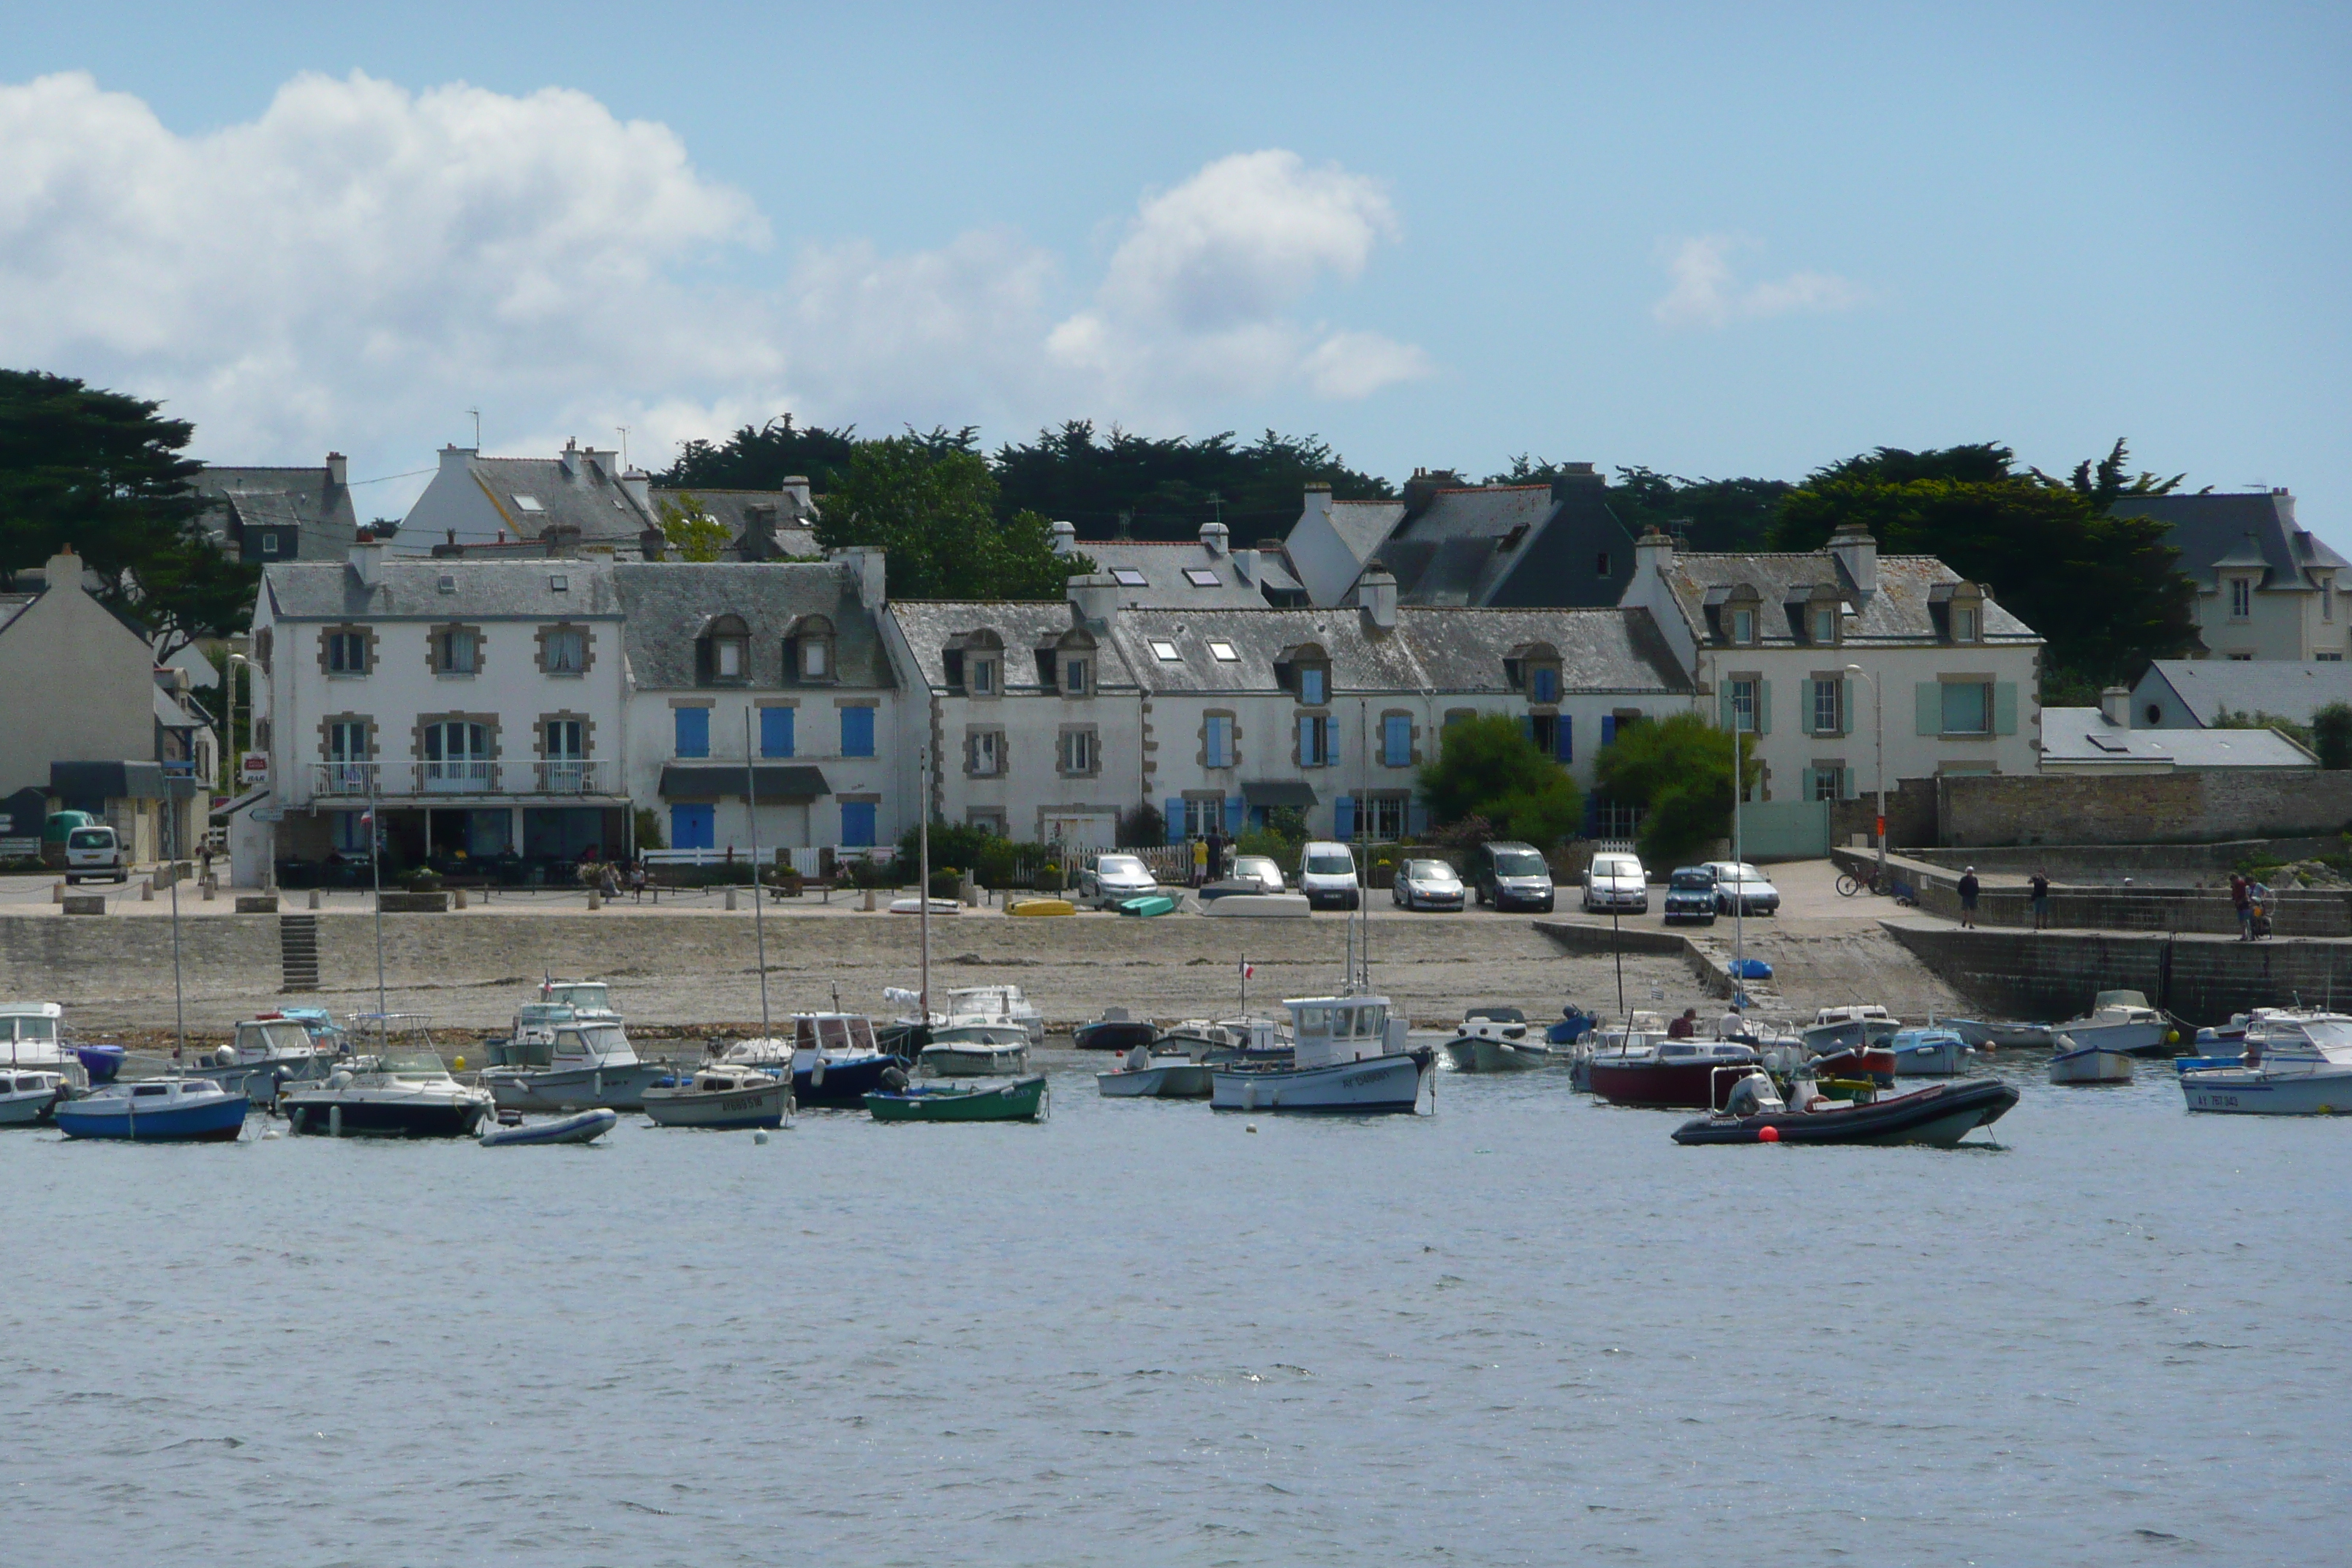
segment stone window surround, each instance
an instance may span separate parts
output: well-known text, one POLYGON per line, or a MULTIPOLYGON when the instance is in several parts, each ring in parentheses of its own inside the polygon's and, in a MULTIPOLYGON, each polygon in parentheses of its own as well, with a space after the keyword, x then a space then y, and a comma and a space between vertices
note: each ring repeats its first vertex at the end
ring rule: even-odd
POLYGON ((453 622, 436 624, 427 628, 427 668, 436 678, 473 679, 487 669, 487 640, 481 626, 453 622), (474 642, 475 665, 472 671, 446 671, 440 665, 441 648, 445 635, 460 631, 471 633, 474 642))
POLYGON ((1292 766, 1303 770, 1310 767, 1324 768, 1339 766, 1339 760, 1330 753, 1333 717, 1328 711, 1301 710, 1293 714, 1290 728, 1290 742, 1292 749, 1292 766), (1312 763, 1307 763, 1301 754, 1298 744, 1299 724, 1310 721, 1318 726, 1318 733, 1321 750, 1320 760, 1312 763))
POLYGON ((1815 779, 1821 770, 1836 769, 1838 775, 1838 794, 1834 798, 1841 800, 1850 798, 1848 789, 1853 781, 1852 771, 1843 758, 1813 758, 1808 764, 1806 786, 1806 799, 1811 800, 1814 798, 1815 779))
POLYGON ((1987 728, 1981 731, 1956 731, 1940 730, 1933 739, 1945 742, 1990 743, 2000 741, 1997 702, 1998 676, 1992 672, 1939 672, 1936 678, 1938 687, 1948 685, 1979 685, 1986 688, 1985 703, 1987 728))
POLYGON ((488 761, 496 765, 503 757, 503 744, 499 716, 496 713, 449 711, 418 714, 411 726, 411 755, 415 767, 416 792, 425 794, 426 749, 424 744, 425 731, 430 726, 451 722, 461 722, 482 725, 486 730, 489 748, 488 761))
POLYGON ((377 635, 374 626, 360 624, 344 623, 326 626, 320 628, 318 640, 318 661, 320 673, 330 679, 351 679, 363 678, 373 673, 377 658, 377 635), (362 653, 361 668, 355 670, 335 670, 331 668, 330 651, 332 639, 338 635, 357 634, 362 638, 362 653))
POLYGON ((1194 763, 1205 771, 1220 771, 1240 767, 1242 763, 1244 731, 1237 711, 1227 709, 1204 710, 1195 736, 1199 743, 1194 763), (1231 725, 1231 755, 1227 763, 1214 768, 1208 761, 1207 742, 1208 721, 1219 717, 1228 720, 1231 725))
POLYGON ((1100 776, 1103 758, 1099 725, 1089 724, 1064 724, 1059 727, 1056 739, 1055 762, 1057 775, 1067 778, 1088 778, 1100 776), (1082 734, 1090 737, 1091 765, 1083 769, 1073 769, 1066 766, 1068 736, 1082 734))
POLYGON ((319 746, 318 756, 324 763, 336 762, 330 742, 331 727, 341 724, 358 723, 363 727, 365 748, 363 755, 358 758, 344 758, 345 762, 373 762, 380 757, 381 740, 379 727, 372 715, 354 712, 337 712, 322 716, 318 723, 319 746))
POLYGON ((828 617, 814 614, 800 617, 782 642, 782 672, 785 684, 806 685, 833 685, 838 683, 838 634, 828 617), (824 672, 812 677, 804 669, 806 650, 813 647, 823 648, 824 672))
MULTIPOLYGON (((1423 761, 1422 727, 1412 720, 1416 717, 1410 709, 1391 708, 1381 710, 1372 721, 1375 725, 1373 755, 1377 765, 1387 767, 1419 767, 1423 761), (1385 741, 1388 719, 1404 717, 1408 721, 1408 761, 1402 764, 1387 762, 1385 741)), ((1557 711, 1557 705, 1539 705, 1539 711, 1557 711)))
POLYGON ((535 756, 541 760, 549 760, 549 754, 546 749, 546 726, 551 721, 579 721, 582 726, 582 750, 577 759, 558 759, 562 760, 587 760, 596 757, 594 735, 595 721, 590 714, 567 710, 541 713, 533 723, 533 748, 535 756))
POLYGON ((565 621, 539 625, 535 634, 535 655, 538 670, 543 675, 555 679, 581 679, 594 668, 597 657, 596 641, 592 627, 583 623, 565 621), (549 668, 547 646, 550 636, 558 631, 576 632, 582 637, 583 661, 579 670, 556 670, 549 668))
POLYGON ((1840 670, 1811 670, 1806 678, 1804 719, 1806 734, 1817 736, 1844 736, 1853 732, 1850 696, 1845 671, 1840 670), (1815 727, 1815 682, 1836 681, 1840 688, 1838 701, 1838 728, 1826 731, 1815 727))
MULTIPOLYGON (((1759 710, 1764 699, 1765 677, 1760 670, 1737 670, 1724 673, 1721 678, 1723 690, 1728 694, 1737 684, 1745 683, 1752 688, 1756 703, 1759 710)), ((1751 714, 1751 726, 1742 732, 1761 734, 1765 716, 1759 711, 1751 714)))
POLYGON ((965 776, 971 778, 1002 778, 1009 774, 1009 752, 1005 731, 1000 724, 979 724, 965 726, 963 751, 963 769, 965 776), (984 735, 993 735, 996 739, 996 767, 992 771, 980 771, 975 766, 975 739, 984 735))

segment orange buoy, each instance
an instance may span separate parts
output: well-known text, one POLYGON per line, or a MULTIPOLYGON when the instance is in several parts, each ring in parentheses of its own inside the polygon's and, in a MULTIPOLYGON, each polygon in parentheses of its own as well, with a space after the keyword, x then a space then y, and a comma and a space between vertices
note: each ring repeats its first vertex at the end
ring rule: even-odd
POLYGON ((1759 1141, 1767 1143, 1777 1143, 1781 1140, 1779 1129, 1775 1125, 1767 1124, 1759 1131, 1759 1141))

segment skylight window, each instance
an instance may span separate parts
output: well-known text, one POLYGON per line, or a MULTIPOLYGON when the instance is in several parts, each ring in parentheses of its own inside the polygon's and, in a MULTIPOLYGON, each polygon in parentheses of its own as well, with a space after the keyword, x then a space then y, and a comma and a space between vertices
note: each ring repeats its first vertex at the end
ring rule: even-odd
POLYGON ((1150 645, 1156 658, 1162 661, 1172 662, 1178 661, 1181 657, 1178 647, 1173 642, 1162 639, 1151 639, 1150 645))
POLYGON ((551 574, 549 581, 550 589, 554 592, 568 592, 568 574, 551 574))
POLYGON ((541 501, 533 495, 516 493, 511 498, 518 509, 523 511, 537 513, 543 512, 544 509, 541 501))
POLYGON ((1143 587, 1148 585, 1147 578, 1141 571, 1132 568, 1114 568, 1112 574, 1116 582, 1125 587, 1143 587))
POLYGON ((440 574, 437 580, 437 592, 444 594, 454 594, 456 590, 456 579, 454 574, 440 574))
POLYGON ((1223 640, 1212 639, 1206 645, 1213 658, 1222 662, 1237 662, 1240 657, 1231 643, 1223 640))
POLYGON ((1222 585, 1221 581, 1216 573, 1210 568, 1185 568, 1184 575, 1189 583, 1197 587, 1216 587, 1222 585))

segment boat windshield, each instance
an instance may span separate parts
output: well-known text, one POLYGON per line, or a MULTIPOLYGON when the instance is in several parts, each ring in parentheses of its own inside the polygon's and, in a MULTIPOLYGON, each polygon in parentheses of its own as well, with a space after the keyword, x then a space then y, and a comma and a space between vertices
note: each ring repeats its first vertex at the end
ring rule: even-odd
POLYGON ((821 1016, 816 1020, 818 1047, 822 1050, 842 1052, 850 1046, 850 1036, 846 1018, 840 1016, 821 1016))
MULTIPOLYGON (((15 1027, 14 1038, 20 1041, 49 1041, 57 1038, 57 1019, 37 1016, 17 1016, 13 1021, 15 1027)), ((0 1019, 0 1026, 13 1020, 0 1019)), ((0 1030, 0 1037, 5 1037, 5 1030, 0 1030)))
POLYGON ((855 1050, 870 1052, 878 1049, 870 1018, 861 1016, 852 1016, 848 1021, 850 1043, 855 1050))
POLYGON ((1300 1035, 1322 1035, 1331 1028, 1331 1007, 1323 1004, 1292 1005, 1296 1028, 1300 1035))
POLYGON ((394 1046, 383 1051, 377 1060, 377 1070, 383 1073, 404 1076, 443 1076, 448 1071, 437 1051, 411 1046, 394 1046))
POLYGON ((554 1004, 526 1004, 519 1009, 517 1018, 518 1026, 548 1026, 572 1022, 574 1011, 569 1005, 554 1004))
POLYGON ((545 1001, 578 1009, 611 1011, 608 985, 604 983, 554 983, 545 988, 545 1001))
POLYGON ((240 1023, 237 1026, 234 1047, 241 1058, 298 1056, 310 1054, 314 1048, 309 1030, 300 1024, 289 1019, 240 1023))
POLYGON ((623 1029, 615 1025, 583 1027, 570 1032, 577 1035, 581 1047, 591 1058, 609 1059, 617 1057, 625 1058, 633 1057, 633 1050, 623 1029))

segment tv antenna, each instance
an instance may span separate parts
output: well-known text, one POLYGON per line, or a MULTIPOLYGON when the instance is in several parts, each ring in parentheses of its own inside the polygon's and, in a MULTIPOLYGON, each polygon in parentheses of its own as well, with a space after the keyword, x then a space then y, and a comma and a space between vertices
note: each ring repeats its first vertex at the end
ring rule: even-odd
POLYGON ((481 446, 480 426, 480 410, 477 407, 470 407, 465 411, 473 418, 475 449, 478 453, 481 446))

